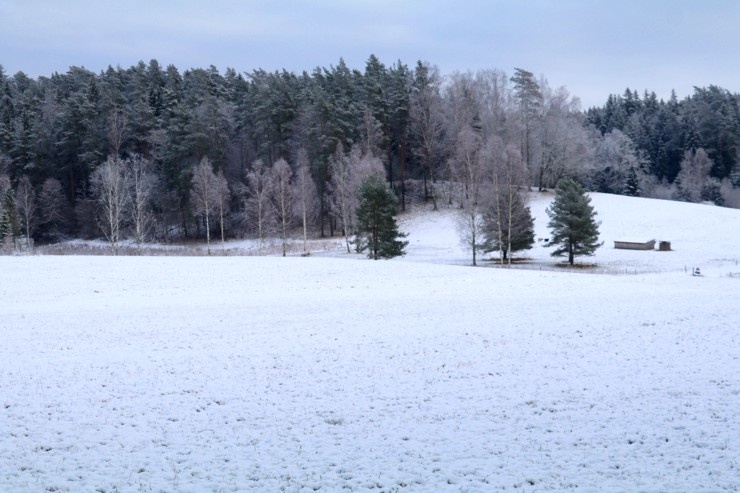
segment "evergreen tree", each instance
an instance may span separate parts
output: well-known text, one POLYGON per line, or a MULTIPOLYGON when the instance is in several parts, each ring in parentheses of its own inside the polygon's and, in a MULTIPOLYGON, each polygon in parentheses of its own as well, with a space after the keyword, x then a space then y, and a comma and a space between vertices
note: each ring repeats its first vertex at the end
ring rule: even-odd
POLYGON ((2 206, 0 209, 0 243, 7 238, 12 240, 21 235, 20 223, 16 206, 15 197, 11 188, 8 187, 3 197, 2 206))
POLYGON ((372 259, 387 258, 404 255, 404 250, 409 241, 402 241, 408 235, 400 232, 394 217, 396 213, 396 197, 383 180, 375 174, 368 176, 363 182, 360 188, 360 203, 356 211, 357 217, 355 244, 357 253, 368 251, 368 257, 372 259))
POLYGON ((627 176, 624 190, 624 194, 628 196, 636 197, 640 195, 640 188, 638 175, 637 170, 633 165, 627 170, 627 176))
POLYGON ((558 246, 551 256, 562 256, 567 254, 569 264, 573 265, 575 256, 584 255, 592 255, 603 243, 598 242, 599 233, 598 229, 599 223, 594 220, 596 213, 590 203, 590 199, 580 184, 570 179, 563 179, 557 184, 555 200, 547 210, 550 221, 548 225, 552 232, 551 244, 558 246))

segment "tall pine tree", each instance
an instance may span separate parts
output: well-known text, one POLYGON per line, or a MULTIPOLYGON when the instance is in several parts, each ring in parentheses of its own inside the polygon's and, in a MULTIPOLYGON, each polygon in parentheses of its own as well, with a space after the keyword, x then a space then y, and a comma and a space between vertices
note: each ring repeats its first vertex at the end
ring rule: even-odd
POLYGON ((557 246, 556 250, 552 252, 551 256, 562 256, 567 255, 569 264, 573 266, 575 256, 586 255, 592 255, 603 243, 598 242, 599 234, 598 227, 600 223, 595 221, 596 212, 590 204, 591 200, 581 185, 570 179, 561 179, 557 186, 555 200, 547 210, 550 221, 548 225, 552 232, 550 243, 557 246))

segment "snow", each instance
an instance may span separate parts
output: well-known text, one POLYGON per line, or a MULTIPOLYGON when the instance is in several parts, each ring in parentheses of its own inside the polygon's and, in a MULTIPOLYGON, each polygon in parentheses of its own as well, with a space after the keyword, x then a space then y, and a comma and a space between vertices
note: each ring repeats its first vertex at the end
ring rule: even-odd
MULTIPOLYGON (((244 491, 737 491, 740 487, 740 349, 738 302, 740 298, 740 210, 593 194, 605 245, 594 256, 577 260, 597 267, 573 270, 559 267, 540 242, 516 268, 468 267, 470 256, 458 243, 451 209, 432 213, 421 206, 401 217, 401 227, 410 233, 407 257, 374 262, 342 252, 342 243, 313 257, 174 257, 36 256, 0 257, 0 491, 201 492, 244 491), (614 250, 613 239, 641 237, 672 241, 672 252, 614 250), (703 278, 689 275, 694 266, 702 267, 703 278)), ((545 210, 552 195, 534 194, 531 204, 538 237, 548 237, 545 210)))

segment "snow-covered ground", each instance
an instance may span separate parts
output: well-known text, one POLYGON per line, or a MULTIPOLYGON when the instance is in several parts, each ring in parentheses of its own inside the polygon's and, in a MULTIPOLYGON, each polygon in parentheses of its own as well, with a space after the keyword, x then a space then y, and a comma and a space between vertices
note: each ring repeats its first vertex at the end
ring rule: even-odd
MULTIPOLYGON (((419 208, 401 217, 402 228, 410 233, 406 258, 371 262, 337 249, 308 257, 174 257, 30 256, 0 257, 0 492, 89 491, 110 492, 341 491, 740 491, 740 210, 594 194, 605 247, 578 262, 597 264, 589 273, 558 268, 541 242, 527 254, 527 269, 475 268, 461 266, 471 261, 457 240, 452 211, 429 213, 419 208), (613 250, 614 239, 669 240, 673 252, 613 250), (686 273, 698 265, 704 277, 686 273)), ((536 194, 531 204, 539 237, 548 237, 544 209, 551 196, 536 194)))

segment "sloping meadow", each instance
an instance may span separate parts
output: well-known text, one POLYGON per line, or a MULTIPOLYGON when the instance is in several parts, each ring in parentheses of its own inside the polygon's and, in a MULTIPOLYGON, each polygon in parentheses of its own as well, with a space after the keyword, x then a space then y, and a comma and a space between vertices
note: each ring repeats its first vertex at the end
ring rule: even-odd
MULTIPOLYGON (((736 491, 740 451, 740 315, 740 280, 732 276, 735 249, 711 264, 714 246, 702 258, 708 274, 697 278, 682 271, 683 252, 631 252, 627 255, 674 255, 675 262, 629 275, 584 274, 566 271, 472 268, 413 260, 455 250, 440 232, 440 248, 422 246, 436 237, 421 213, 409 226, 410 252, 406 259, 376 262, 358 258, 164 257, 0 257, 0 389, 0 491, 566 491, 736 491)), ((713 217, 709 207, 703 220, 683 217, 683 223, 706 228, 683 238, 677 225, 670 237, 686 245, 721 234, 729 219, 713 217)), ((599 262, 628 262, 604 247, 599 262)), ((548 262, 547 250, 539 244, 529 256, 548 262)), ((603 210, 604 231, 611 230, 603 210)), ((621 205, 631 215, 634 205, 621 205)))

